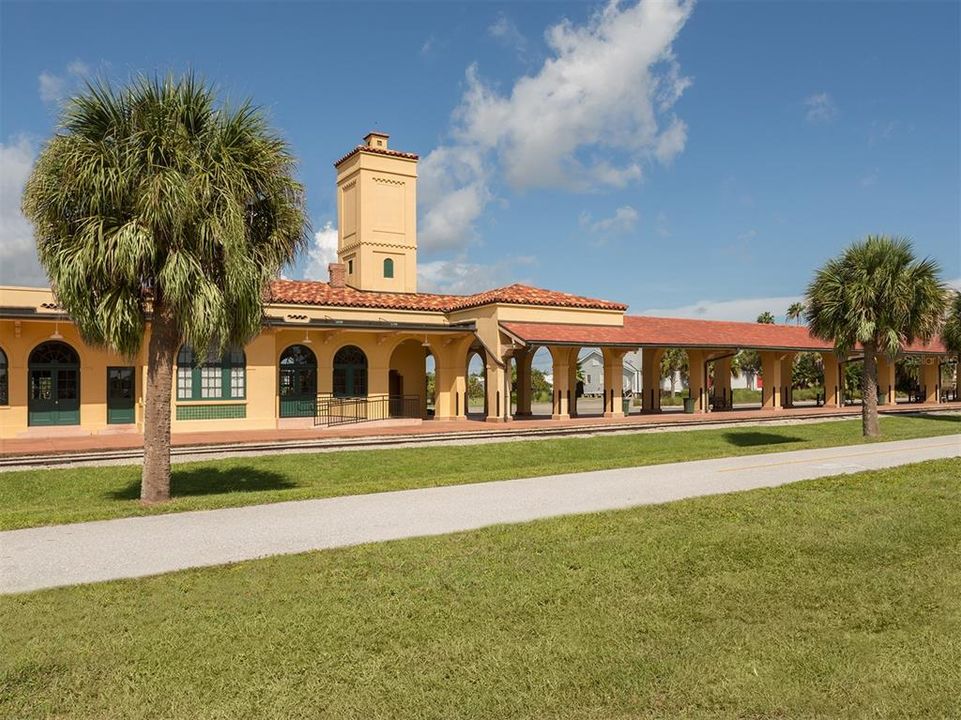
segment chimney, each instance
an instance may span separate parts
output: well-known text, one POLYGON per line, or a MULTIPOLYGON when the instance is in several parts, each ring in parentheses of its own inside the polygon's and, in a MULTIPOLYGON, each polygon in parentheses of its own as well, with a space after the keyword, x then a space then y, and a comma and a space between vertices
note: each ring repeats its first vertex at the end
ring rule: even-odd
POLYGON ((389 134, 376 131, 372 131, 364 137, 364 143, 366 147, 377 149, 387 149, 388 145, 389 134))
POLYGON ((346 285, 346 265, 343 263, 331 263, 328 265, 329 275, 329 285, 333 288, 344 288, 346 285))

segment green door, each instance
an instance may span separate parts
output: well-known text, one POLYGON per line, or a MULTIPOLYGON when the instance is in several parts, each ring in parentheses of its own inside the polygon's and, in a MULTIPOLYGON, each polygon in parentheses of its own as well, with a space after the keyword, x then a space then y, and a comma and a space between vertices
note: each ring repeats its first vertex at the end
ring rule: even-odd
POLYGON ((315 354, 304 345, 295 345, 286 349, 280 358, 279 381, 280 407, 280 417, 312 417, 316 414, 317 398, 317 364, 315 354))
POLYGON ((40 346, 31 353, 29 367, 28 426, 73 425, 80 423, 79 385, 80 379, 79 359, 74 350, 64 343, 50 342, 40 346))
POLYGON ((107 367, 107 423, 112 424, 131 424, 135 422, 135 369, 131 367, 107 367))

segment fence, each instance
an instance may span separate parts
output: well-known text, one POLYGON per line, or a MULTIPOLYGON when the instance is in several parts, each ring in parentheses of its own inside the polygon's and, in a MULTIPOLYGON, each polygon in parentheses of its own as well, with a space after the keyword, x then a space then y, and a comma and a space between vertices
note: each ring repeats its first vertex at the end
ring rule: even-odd
POLYGON ((335 397, 331 395, 320 395, 317 399, 317 405, 314 420, 314 426, 337 426, 397 418, 421 418, 421 398, 416 395, 407 395, 399 396, 381 395, 362 397, 335 397))

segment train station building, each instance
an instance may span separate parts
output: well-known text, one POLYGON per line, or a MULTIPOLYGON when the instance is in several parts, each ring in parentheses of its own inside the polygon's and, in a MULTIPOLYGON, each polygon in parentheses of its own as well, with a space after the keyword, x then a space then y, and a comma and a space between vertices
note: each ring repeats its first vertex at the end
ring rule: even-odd
MULTIPOLYGON (((731 360, 739 350, 757 350, 762 361, 762 408, 773 411, 792 406, 792 365, 797 352, 819 352, 824 367, 824 406, 843 404, 842 366, 858 357, 836 357, 831 345, 810 336, 805 327, 634 316, 623 303, 516 284, 467 296, 417 292, 417 155, 389 148, 387 134, 373 133, 337 162, 338 262, 331 264, 326 281, 276 280, 271 286, 261 332, 244 346, 220 355, 184 345, 178 353, 171 395, 174 433, 325 428, 347 422, 452 421, 468 419, 468 363, 475 354, 483 360, 484 407, 477 420, 503 422, 532 416, 531 364, 536 349, 548 348, 553 383, 548 415, 557 422, 578 416, 577 363, 583 348, 597 348, 603 360, 603 392, 599 413, 608 418, 624 417, 623 358, 628 351, 641 354, 640 413, 661 412, 660 358, 667 348, 684 348, 688 353, 690 395, 696 414, 731 408, 731 360), (428 367, 434 380, 429 390, 428 367)), ((85 344, 49 289, 0 286, 0 439, 70 434, 101 435, 142 432, 147 342, 136 357, 125 357, 85 344)), ((941 343, 906 348, 904 353, 921 357, 922 400, 932 405, 941 402, 940 366, 949 359, 941 343)), ((895 363, 881 359, 878 377, 882 400, 895 403, 895 363)))

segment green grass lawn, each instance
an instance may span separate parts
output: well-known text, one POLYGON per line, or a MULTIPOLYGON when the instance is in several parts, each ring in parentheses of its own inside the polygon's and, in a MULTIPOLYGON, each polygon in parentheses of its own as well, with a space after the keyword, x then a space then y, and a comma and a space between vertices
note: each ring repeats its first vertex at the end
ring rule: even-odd
POLYGON ((955 718, 961 716, 961 480, 958 461, 949 460, 762 490, 457 534, 253 561, 231 566, 0 598, 0 716, 14 718, 409 718, 455 720, 459 718, 955 718))
MULTIPOLYGON (((544 440, 493 444, 268 456, 175 464, 172 481, 173 501, 162 506, 144 507, 139 504, 139 466, 41 470, 0 473, 0 529, 6 529, 149 514, 468 483, 718 457, 862 443, 860 419, 803 425, 754 427, 544 440)), ((961 432, 961 416, 882 417, 883 440, 904 439, 961 432)))

